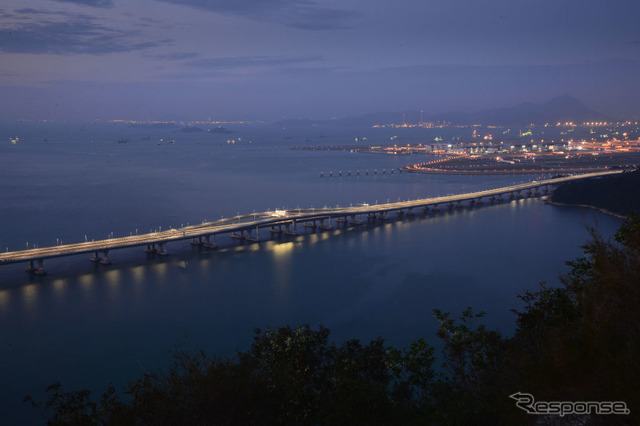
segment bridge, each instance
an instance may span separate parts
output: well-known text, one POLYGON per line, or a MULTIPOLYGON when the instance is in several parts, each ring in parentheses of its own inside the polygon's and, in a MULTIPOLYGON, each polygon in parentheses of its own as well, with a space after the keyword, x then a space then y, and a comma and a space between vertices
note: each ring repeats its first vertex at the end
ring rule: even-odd
POLYGON ((305 228, 328 230, 332 228, 332 222, 355 225, 362 225, 362 216, 366 216, 368 220, 386 220, 389 214, 406 215, 414 215, 414 209, 420 209, 426 212, 430 209, 462 207, 464 204, 471 205, 502 201, 505 197, 513 199, 536 196, 549 193, 550 188, 565 182, 622 173, 622 169, 554 178, 476 192, 372 205, 366 204, 350 207, 295 209, 284 211, 278 210, 237 216, 206 223, 169 230, 102 240, 7 252, 0 254, 0 265, 24 262, 28 263, 26 271, 41 275, 45 274, 44 259, 85 254, 91 254, 91 261, 106 264, 110 264, 109 251, 134 247, 145 247, 146 252, 161 255, 167 255, 167 243, 177 241, 190 240, 191 244, 211 248, 216 248, 216 237, 222 234, 229 234, 231 238, 255 242, 260 241, 260 230, 267 228, 270 234, 296 235, 300 224, 305 228))

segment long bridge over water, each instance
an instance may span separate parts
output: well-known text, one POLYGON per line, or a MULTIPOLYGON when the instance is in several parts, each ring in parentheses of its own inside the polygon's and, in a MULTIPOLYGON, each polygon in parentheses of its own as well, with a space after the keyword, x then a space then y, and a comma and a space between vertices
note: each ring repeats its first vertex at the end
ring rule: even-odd
POLYGON ((415 208, 425 211, 443 206, 449 208, 460 207, 464 204, 473 205, 485 202, 498 202, 506 198, 512 199, 548 194, 551 188, 565 182, 622 173, 622 169, 610 171, 554 178, 476 192, 372 205, 366 204, 350 207, 295 209, 284 211, 277 210, 238 216, 211 222, 169 230, 102 240, 7 252, 0 254, 0 265, 24 262, 28 264, 26 271, 37 274, 45 274, 44 259, 85 254, 92 254, 91 261, 110 264, 109 251, 119 249, 138 247, 145 247, 146 252, 167 255, 167 243, 184 240, 191 240, 191 244, 211 248, 216 248, 216 235, 229 234, 231 238, 255 242, 260 241, 260 230, 267 228, 270 234, 297 235, 299 225, 310 229, 329 230, 332 226, 332 222, 355 225, 362 225, 362 216, 366 216, 367 220, 385 220, 389 214, 412 215, 415 208))

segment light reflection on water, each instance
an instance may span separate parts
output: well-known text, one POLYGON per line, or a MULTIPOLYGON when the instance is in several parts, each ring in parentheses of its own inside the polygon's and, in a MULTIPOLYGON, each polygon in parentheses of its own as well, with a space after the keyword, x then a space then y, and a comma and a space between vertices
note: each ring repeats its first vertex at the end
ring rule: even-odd
POLYGON ((33 309, 36 305, 39 292, 40 286, 39 284, 29 284, 22 287, 21 291, 25 309, 29 312, 34 312, 33 309))

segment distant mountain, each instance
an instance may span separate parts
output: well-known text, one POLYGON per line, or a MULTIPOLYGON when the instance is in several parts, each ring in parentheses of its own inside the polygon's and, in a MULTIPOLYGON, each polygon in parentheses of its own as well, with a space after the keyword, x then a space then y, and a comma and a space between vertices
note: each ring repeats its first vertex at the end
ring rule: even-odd
MULTIPOLYGON (((523 103, 510 107, 489 109, 472 112, 452 112, 423 115, 422 120, 428 122, 440 122, 444 121, 462 125, 478 124, 487 125, 524 125, 532 123, 539 124, 571 121, 577 123, 588 121, 612 121, 611 117, 592 110, 578 99, 570 95, 566 94, 554 98, 542 104, 523 103)), ((421 113, 414 111, 398 112, 375 113, 332 120, 289 120, 281 121, 275 124, 289 127, 314 125, 327 126, 335 125, 356 126, 371 126, 377 124, 385 124, 418 123, 421 117, 421 113)))
POLYGON ((468 124, 476 123, 481 124, 511 125, 515 124, 519 125, 532 123, 539 124, 571 121, 577 123, 588 121, 610 121, 611 118, 590 109, 578 99, 570 95, 565 94, 554 98, 542 104, 524 103, 512 107, 482 110, 457 117, 452 116, 446 121, 468 124))

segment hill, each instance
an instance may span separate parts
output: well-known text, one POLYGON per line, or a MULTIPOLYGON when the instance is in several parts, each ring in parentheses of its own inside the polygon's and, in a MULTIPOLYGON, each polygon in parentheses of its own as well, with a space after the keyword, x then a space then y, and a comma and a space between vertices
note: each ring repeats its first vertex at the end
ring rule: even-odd
MULTIPOLYGON (((529 103, 523 103, 509 107, 486 109, 473 112, 461 112, 457 111, 425 115, 421 115, 424 122, 447 122, 459 125, 479 124, 484 125, 521 125, 566 122, 582 123, 588 121, 612 121, 612 118, 591 109, 578 99, 565 93, 541 104, 529 103)), ((413 110, 404 112, 380 112, 329 120, 290 119, 277 122, 276 125, 288 127, 323 126, 372 126, 378 124, 420 123, 421 113, 413 110)))

